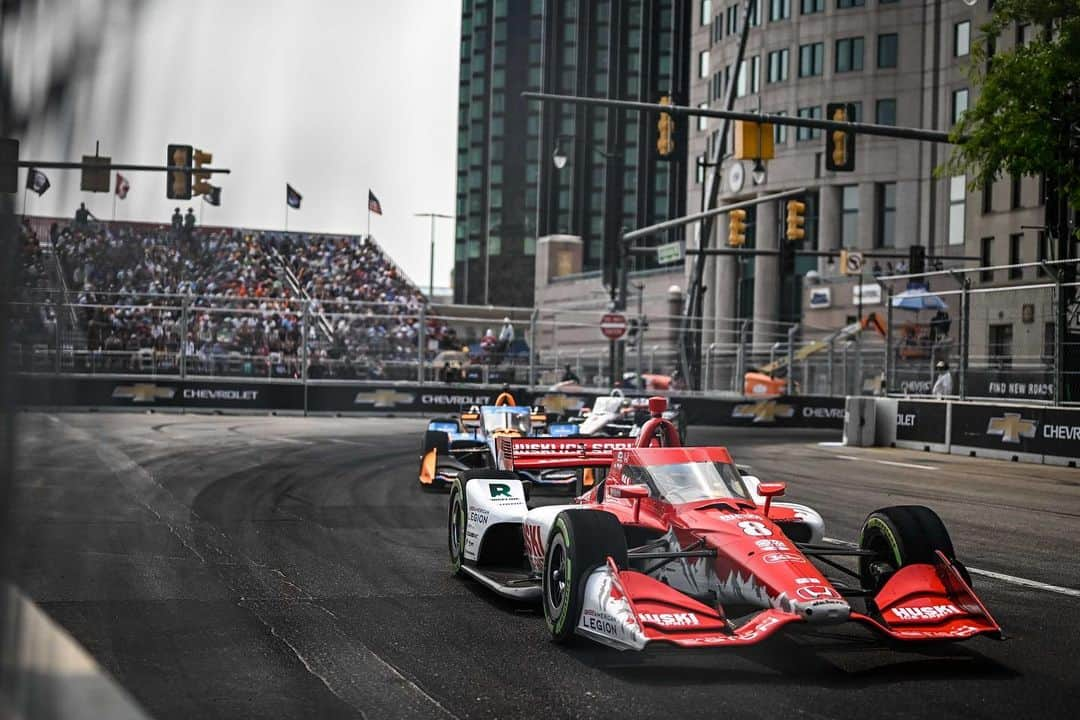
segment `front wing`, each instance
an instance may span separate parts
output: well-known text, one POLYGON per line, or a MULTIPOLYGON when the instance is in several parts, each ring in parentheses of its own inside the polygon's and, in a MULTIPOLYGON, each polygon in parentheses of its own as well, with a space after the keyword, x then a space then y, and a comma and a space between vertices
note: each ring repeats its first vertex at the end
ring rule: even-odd
MULTIPOLYGON (((645 574, 629 570, 619 570, 609 558, 608 564, 595 569, 587 579, 582 612, 575 629, 578 634, 612 647, 624 650, 642 650, 651 643, 658 642, 684 647, 734 647, 758 643, 790 624, 806 624, 802 616, 775 608, 764 609, 737 627, 719 610, 699 602, 645 574)), ((983 635, 1002 639, 1002 630, 949 561, 940 552, 937 563, 906 566, 893 575, 872 601, 873 614, 851 612, 848 619, 897 641, 952 641, 983 635)))

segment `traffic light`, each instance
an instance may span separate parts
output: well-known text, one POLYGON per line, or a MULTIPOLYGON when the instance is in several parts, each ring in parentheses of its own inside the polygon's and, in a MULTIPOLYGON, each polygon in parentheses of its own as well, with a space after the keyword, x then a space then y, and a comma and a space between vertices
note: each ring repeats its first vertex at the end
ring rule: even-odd
POLYGON ((638 341, 639 325, 638 319, 634 318, 630 318, 627 322, 626 344, 630 347, 634 347, 638 341))
MULTIPOLYGON (((208 195, 213 190, 209 183, 210 173, 195 171, 192 176, 192 195, 208 195)), ((211 163, 213 158, 212 153, 205 151, 196 149, 193 155, 195 168, 200 169, 205 165, 211 163)))
MULTIPOLYGON (((166 193, 168 199, 179 199, 186 200, 192 197, 192 177, 189 172, 179 171, 168 171, 166 193)), ((167 150, 166 166, 191 168, 193 159, 193 148, 189 145, 169 144, 167 150)))
POLYGON ((735 132, 735 148, 734 159, 763 160, 761 161, 773 159, 775 155, 774 140, 774 125, 767 123, 758 123, 746 121, 736 121, 734 126, 735 132))
MULTIPOLYGON (((855 167, 855 133, 843 130, 831 130, 826 133, 826 146, 825 151, 826 169, 830 171, 853 171, 855 167)), ((827 107, 827 115, 829 119, 840 122, 849 122, 855 117, 854 103, 829 103, 827 107)))
POLYGON ((920 275, 926 273, 926 250, 925 246, 918 245, 914 245, 909 248, 909 252, 908 273, 915 275, 920 275))
POLYGON ((731 247, 741 247, 745 245, 746 219, 747 213, 745 209, 735 209, 730 211, 728 215, 729 229, 729 234, 728 245, 731 247))
POLYGON ((803 202, 795 200, 787 201, 786 232, 785 236, 788 241, 795 241, 802 240, 805 236, 805 214, 806 206, 803 202))
MULTIPOLYGON (((675 125, 673 117, 670 113, 665 112, 661 112, 657 124, 658 133, 657 138, 657 150, 661 159, 668 159, 673 156, 675 149, 675 125)), ((667 95, 660 97, 659 103, 665 105, 673 105, 672 98, 667 95)))

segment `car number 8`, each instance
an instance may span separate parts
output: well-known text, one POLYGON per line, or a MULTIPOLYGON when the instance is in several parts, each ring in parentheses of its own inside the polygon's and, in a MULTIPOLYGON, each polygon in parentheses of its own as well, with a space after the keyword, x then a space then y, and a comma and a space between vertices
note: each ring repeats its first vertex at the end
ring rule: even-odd
POLYGON ((755 521, 744 521, 737 523, 746 535, 753 536, 769 536, 773 534, 763 523, 755 521))

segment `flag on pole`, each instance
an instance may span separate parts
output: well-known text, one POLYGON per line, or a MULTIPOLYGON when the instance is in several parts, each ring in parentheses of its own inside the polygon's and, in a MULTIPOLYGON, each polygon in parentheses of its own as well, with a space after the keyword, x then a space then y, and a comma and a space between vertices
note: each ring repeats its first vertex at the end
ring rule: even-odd
POLYGON ((116 178, 115 195, 120 199, 125 199, 130 189, 130 183, 126 178, 119 173, 118 172, 116 178))
POLYGON ((44 173, 32 167, 28 172, 27 179, 26 188, 31 190, 40 196, 44 194, 52 185, 44 173))
POLYGON ((210 191, 204 195, 204 198, 207 203, 216 206, 220 206, 221 202, 221 188, 216 186, 210 186, 210 191))
POLYGON ((369 192, 368 207, 369 211, 377 214, 382 215, 381 205, 379 201, 369 188, 369 192))
POLYGON ((287 184, 287 205, 295 209, 300 209, 302 197, 291 185, 287 184))

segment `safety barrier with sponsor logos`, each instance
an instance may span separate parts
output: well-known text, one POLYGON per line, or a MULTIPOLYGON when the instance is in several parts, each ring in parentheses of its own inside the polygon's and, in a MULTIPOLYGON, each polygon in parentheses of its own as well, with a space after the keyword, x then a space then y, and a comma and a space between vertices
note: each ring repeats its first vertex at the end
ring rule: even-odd
MULTIPOLYGON (((452 414, 467 406, 493 404, 502 388, 479 388, 474 385, 324 382, 243 382, 226 379, 182 379, 113 376, 109 377, 24 375, 17 384, 21 407, 70 407, 268 411, 330 413, 393 413, 452 414)), ((670 397, 672 405, 680 407, 689 424, 724 426, 750 425, 754 426, 841 429, 844 419, 844 399, 839 397, 803 396, 737 399, 674 395, 670 397)), ((549 413, 575 413, 579 408, 591 406, 597 395, 593 393, 564 393, 513 387, 509 388, 519 404, 543 405, 549 413)))
POLYGON ((896 403, 895 426, 895 446, 950 453, 1058 464, 1076 465, 1080 460, 1080 409, 945 401, 901 400, 896 403))

